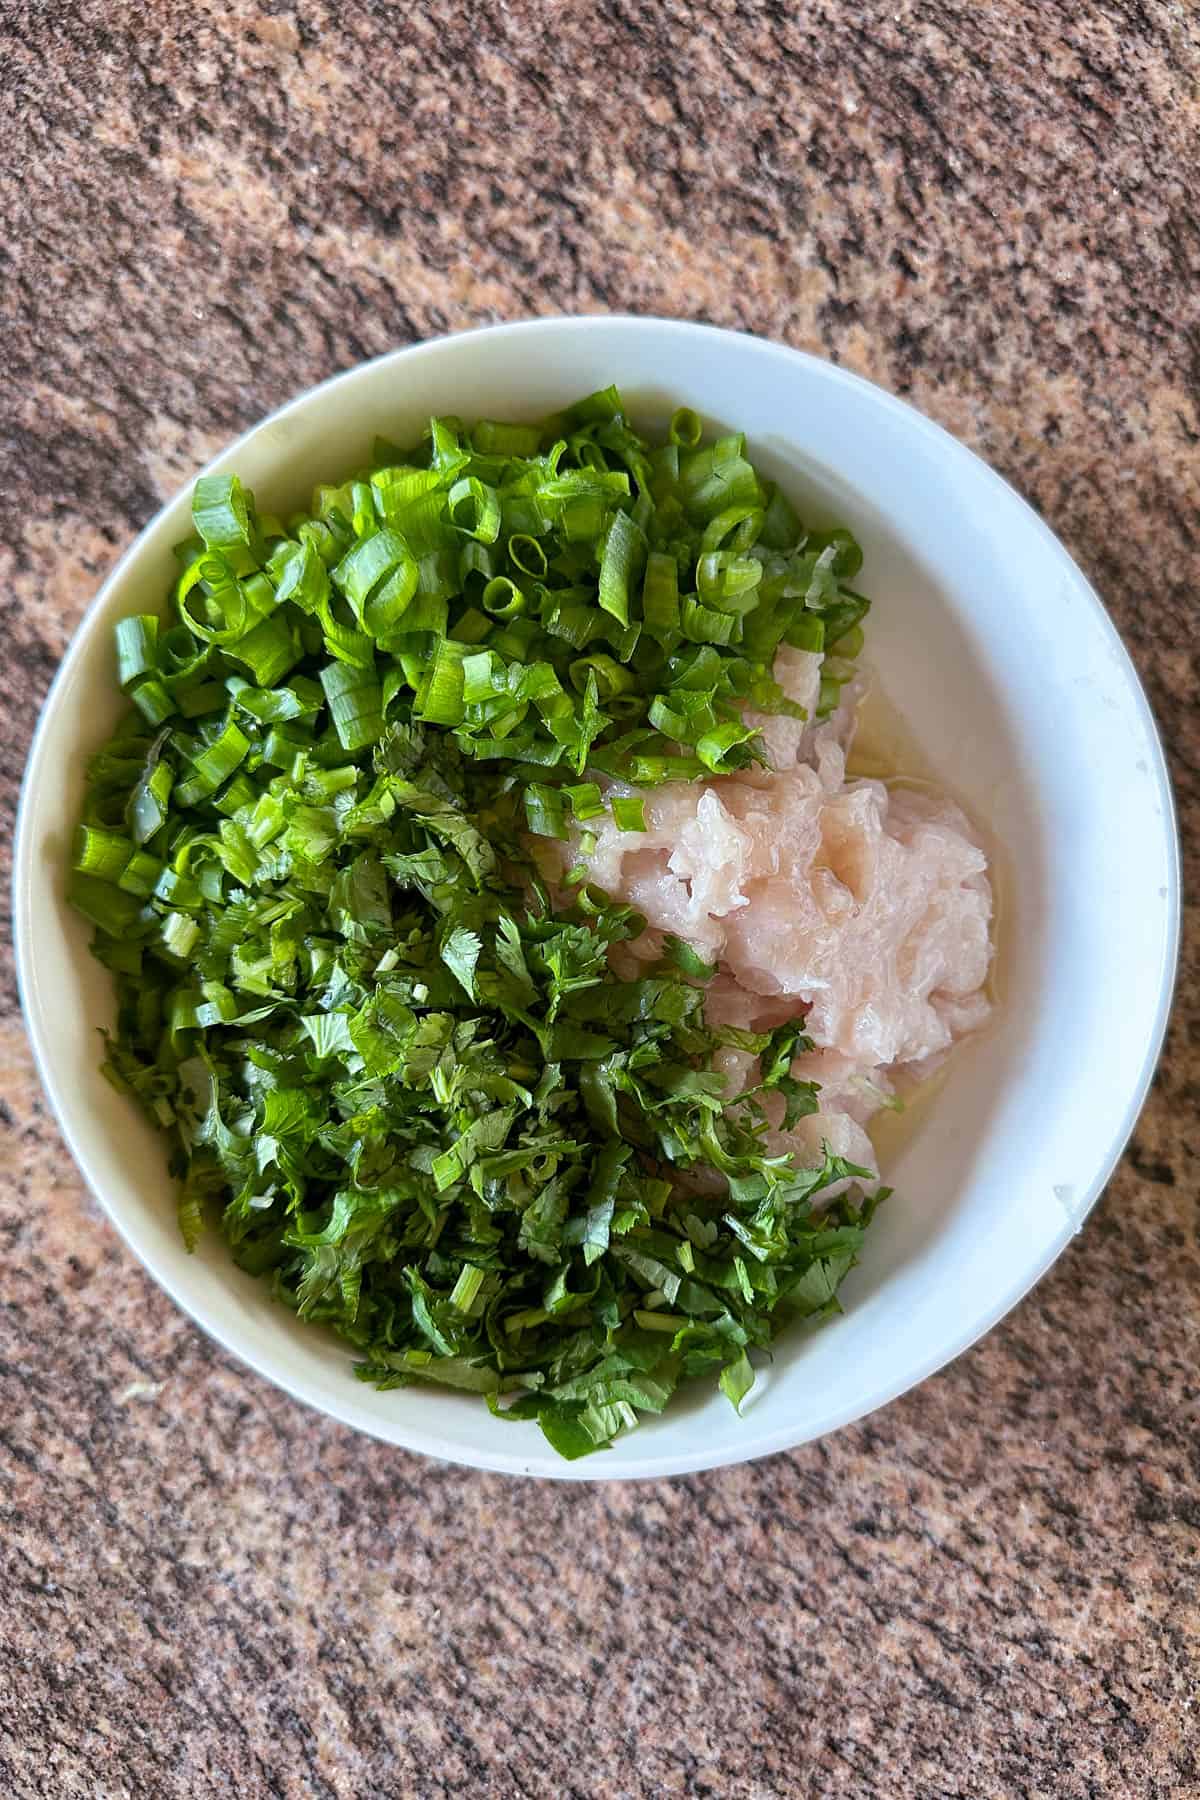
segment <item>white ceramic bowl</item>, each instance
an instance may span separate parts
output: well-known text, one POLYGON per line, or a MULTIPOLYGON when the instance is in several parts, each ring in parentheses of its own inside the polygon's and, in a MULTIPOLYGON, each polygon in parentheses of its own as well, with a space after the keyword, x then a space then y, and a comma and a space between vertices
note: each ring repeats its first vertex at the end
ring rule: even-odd
POLYGON ((257 426, 209 467, 236 470, 271 511, 303 500, 317 480, 337 477, 366 453, 374 435, 414 440, 429 413, 531 418, 615 380, 637 419, 655 423, 676 403, 748 435, 754 458, 810 512, 850 522, 865 547, 864 587, 875 598, 868 652, 925 756, 996 840, 1003 883, 1000 1009, 991 1029, 955 1056, 943 1090, 885 1172, 898 1191, 870 1231, 864 1262, 844 1286, 845 1315, 815 1332, 786 1337, 740 1420, 719 1393, 695 1390, 606 1453, 569 1465, 549 1451, 536 1427, 495 1421, 476 1398, 417 1388, 379 1394, 355 1380, 347 1348, 295 1320, 231 1264, 218 1241, 189 1258, 178 1236, 160 1140, 98 1074, 96 1028, 112 1017, 108 975, 87 954, 88 930, 63 902, 64 870, 87 754, 103 740, 120 710, 113 677, 112 624, 126 613, 160 608, 172 574, 171 546, 188 532, 190 488, 164 508, 117 565, 82 622, 48 697, 26 771, 16 846, 16 949, 26 1016, 42 1077, 68 1145, 91 1188, 151 1275, 221 1344, 297 1398, 397 1445, 493 1470, 570 1478, 660 1476, 744 1460, 796 1445, 869 1413, 945 1364, 998 1321, 1046 1270, 1084 1219, 1112 1170, 1144 1100, 1165 1027, 1177 948, 1179 862, 1168 781, 1152 718, 1128 657, 1092 588, 1044 524, 994 472, 915 410, 852 375, 784 347, 715 329, 648 318, 551 319, 492 328, 405 349, 325 383, 257 426))

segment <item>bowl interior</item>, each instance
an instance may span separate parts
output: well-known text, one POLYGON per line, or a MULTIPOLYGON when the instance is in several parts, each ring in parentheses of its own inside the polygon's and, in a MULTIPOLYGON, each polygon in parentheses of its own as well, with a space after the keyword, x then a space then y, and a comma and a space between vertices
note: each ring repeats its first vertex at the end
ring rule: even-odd
POLYGON ((282 509, 359 461, 375 436, 414 441, 430 412, 533 418, 615 379, 639 422, 654 424, 680 403, 749 436, 752 456, 785 483, 805 515, 849 522, 865 547, 861 587, 873 597, 868 657, 904 726, 912 755, 939 774, 991 839, 1000 894, 997 1020, 954 1056, 942 1089, 888 1154, 883 1172, 898 1190, 873 1225, 862 1265, 846 1280, 843 1318, 785 1339, 738 1420, 723 1397, 699 1388, 609 1452, 573 1466, 559 1462, 532 1425, 503 1424, 472 1398, 420 1388, 377 1394, 356 1381, 346 1347, 297 1322, 211 1243, 189 1258, 178 1238, 161 1141, 97 1073, 98 1029, 112 1017, 109 977, 87 954, 88 932, 61 897, 85 761, 116 720, 111 625, 128 612, 160 609, 173 569, 171 546, 188 532, 189 493, 167 506, 108 580, 71 647, 44 712, 23 791, 16 869, 18 966, 35 1053, 68 1143, 93 1190, 152 1274, 220 1341, 297 1396, 397 1444, 494 1469, 561 1476, 646 1476, 720 1464, 796 1444, 873 1409, 958 1353, 1016 1301, 1076 1231, 1133 1126, 1161 1039, 1175 958, 1178 877, 1169 791, 1153 723, 1125 652, 1085 579, 1030 509, 975 457, 903 404, 828 365, 755 339, 657 320, 550 320, 474 333, 400 352, 316 389, 252 431, 212 466, 236 469, 267 508, 282 509))

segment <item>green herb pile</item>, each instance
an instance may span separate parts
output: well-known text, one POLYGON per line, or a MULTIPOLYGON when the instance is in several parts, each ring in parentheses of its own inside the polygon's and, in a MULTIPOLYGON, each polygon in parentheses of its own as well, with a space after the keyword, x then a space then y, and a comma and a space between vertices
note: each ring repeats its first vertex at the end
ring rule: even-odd
POLYGON ((851 671, 868 602, 846 585, 862 560, 848 532, 806 533, 785 497, 755 472, 739 435, 702 445, 700 420, 681 410, 659 448, 634 435, 612 388, 537 426, 435 419, 417 451, 377 443, 370 467, 287 520, 262 515, 233 475, 198 481, 169 622, 141 615, 117 626, 119 680, 133 705, 112 741, 92 759, 71 887, 119 993, 105 1069, 167 1135, 188 1246, 213 1217, 241 1267, 269 1280, 277 1298, 353 1343, 359 1375, 381 1387, 429 1381, 480 1393, 504 1417, 536 1420, 561 1454, 579 1457, 665 1405, 680 1381, 710 1371, 737 1405, 753 1383, 751 1360, 792 1319, 827 1314, 860 1246, 871 1207, 844 1195, 814 1215, 812 1197, 858 1170, 830 1155, 816 1170, 764 1153, 766 1095, 782 1094, 787 1124, 816 1109, 816 1087, 789 1074, 806 1041, 798 1023, 764 1035, 706 1028, 702 1003, 712 969, 680 941, 636 981, 616 978, 606 952, 644 922, 587 885, 582 862, 548 892, 529 853, 537 835, 588 845, 588 824, 610 809, 619 828, 640 829, 643 800, 606 788, 721 775, 761 757, 742 709, 796 712, 770 673, 780 644, 826 650, 822 711, 851 671), (761 1055, 761 1086, 731 1104, 710 1058, 723 1043, 761 1055))

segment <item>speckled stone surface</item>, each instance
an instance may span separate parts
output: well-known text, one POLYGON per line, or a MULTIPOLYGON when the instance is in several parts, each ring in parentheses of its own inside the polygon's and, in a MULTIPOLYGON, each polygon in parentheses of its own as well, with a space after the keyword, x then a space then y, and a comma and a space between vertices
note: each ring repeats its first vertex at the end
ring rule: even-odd
MULTIPOLYGON (((1200 974, 1191 930, 1169 1049, 1127 1158, 1086 1228, 1035 1294, 976 1350, 879 1417, 791 1456, 671 1484, 589 1489, 507 1482, 402 1456, 301 1411, 212 1348, 151 1284, 83 1193, 32 1076, 5 951, 0 1032, 0 1793, 7 1797, 573 1796, 1133 1797, 1166 1800, 1200 1784, 1200 1259, 1197 1242, 1200 974)), ((630 0, 344 5, 0 3, 0 616, 4 637, 0 785, 5 846, 33 717, 72 628, 121 546, 212 450, 297 389, 393 344, 479 322, 558 310, 648 310, 735 325, 826 354, 907 396, 993 461, 1042 511, 1101 589, 1141 670, 1169 743, 1195 893, 1200 761, 1195 655, 1200 639, 1200 17, 1190 0, 926 0, 635 4, 630 0)))

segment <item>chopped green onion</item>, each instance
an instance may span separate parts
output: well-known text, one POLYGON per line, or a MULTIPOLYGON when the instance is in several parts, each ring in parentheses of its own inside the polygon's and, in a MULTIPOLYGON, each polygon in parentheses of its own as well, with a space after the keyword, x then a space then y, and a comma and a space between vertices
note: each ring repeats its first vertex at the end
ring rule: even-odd
POLYGON ((377 741, 383 730, 381 686, 373 673, 338 661, 321 669, 319 678, 328 703, 331 719, 341 746, 348 751, 356 751, 377 741))
POLYGON ((760 1101, 729 1104, 712 1056, 728 1044, 762 1057, 761 1089, 786 1095, 785 1127, 816 1106, 815 1087, 787 1074, 804 1041, 798 1023, 760 1034, 706 1028, 703 989, 715 969, 680 939, 624 981, 609 959, 645 922, 589 883, 603 829, 645 833, 649 790, 663 783, 717 781, 761 757, 747 710, 804 717, 772 671, 781 644, 822 651, 821 716, 852 677, 868 602, 846 584, 862 561, 857 542, 841 528, 807 533, 785 495, 757 474, 740 433, 705 441, 701 419, 680 407, 662 444, 638 436, 611 386, 536 424, 435 418, 411 450, 378 439, 368 463, 315 490, 307 511, 262 518, 235 475, 202 477, 162 619, 147 611, 117 627, 117 679, 130 704, 113 740, 93 758, 68 888, 118 989, 104 1072, 170 1139, 185 1244, 195 1249, 210 1209, 235 1259, 294 1309, 354 1343, 362 1377, 385 1388, 419 1380, 483 1394, 501 1417, 534 1418, 564 1456, 584 1455, 667 1403, 680 1380, 707 1372, 739 1406, 784 1315, 828 1312, 871 1212, 850 1190, 813 1214, 812 1196, 866 1175, 833 1156, 812 1170, 766 1150, 760 1101))
POLYGON ((819 653, 823 650, 825 641, 825 627, 821 618, 809 613, 801 612, 786 631, 783 640, 792 647, 814 653, 819 653))
POLYGON ((108 936, 120 937, 129 932, 138 918, 141 908, 139 900, 108 881, 77 872, 72 878, 68 890, 68 896, 73 906, 108 936))
POLYGON ((739 622, 738 614, 733 611, 725 611, 706 605, 695 596, 685 594, 681 603, 681 626, 684 636, 693 642, 726 646, 735 640, 739 622))
POLYGON ((154 893, 163 873, 163 865, 154 856, 139 850, 133 852, 117 880, 117 885, 126 891, 142 899, 147 899, 154 893))
POLYGON ((183 961, 189 958, 199 939, 201 929, 198 921, 187 914, 173 911, 167 914, 162 921, 161 936, 164 946, 171 955, 183 961))
POLYGON ((695 748, 697 757, 708 769, 719 773, 738 765, 733 759, 732 753, 758 736, 757 731, 750 727, 730 722, 715 726, 698 738, 695 748))
POLYGON ((861 653, 865 639, 861 625, 855 625, 828 646, 829 654, 839 658, 854 659, 861 653))
POLYGON ((760 541, 767 548, 778 551, 786 550, 804 539, 800 519, 794 507, 780 488, 776 487, 771 493, 766 509, 761 530, 760 541))
POLYGON ((515 424, 481 419, 472 431, 472 441, 476 450, 484 454, 499 454, 509 457, 532 457, 537 453, 543 431, 540 426, 515 424))
POLYGON ((570 406, 562 416, 563 428, 570 430, 623 418, 624 409, 619 389, 614 385, 610 385, 594 392, 570 406))
POLYGON ((691 944, 670 933, 665 938, 663 944, 664 955, 668 962, 690 978, 704 982, 711 980, 717 971, 717 964, 706 961, 691 944))
POLYGON ((453 526, 485 545, 495 543, 499 534, 501 510, 497 491, 475 477, 464 477, 449 490, 447 509, 453 526))
POLYGON ((682 448, 693 449, 700 443, 704 426, 698 414, 690 408, 680 407, 674 412, 670 420, 669 431, 670 443, 682 448))
POLYGON ((619 511, 614 514, 605 542, 600 569, 598 597, 600 607, 625 625, 629 624, 630 587, 637 577, 644 554, 644 538, 629 514, 619 511))
POLYGON ((238 477, 231 475, 202 477, 196 482, 191 515, 197 532, 207 550, 221 552, 236 575, 247 575, 257 566, 249 503, 238 477))
POLYGON ((644 575, 642 604, 646 633, 664 646, 677 640, 680 628, 680 610, 678 586, 678 565, 675 557, 660 551, 653 551, 648 556, 644 575))
POLYGON ((136 615, 118 621, 115 631, 119 683, 126 691, 134 683, 158 671, 158 643, 159 621, 155 615, 136 615))
POLYGON ((703 553, 697 563, 696 578, 699 597, 706 605, 725 610, 750 611, 754 603, 749 597, 762 579, 762 564, 756 558, 724 550, 703 553))
POLYGON ((646 828, 644 806, 644 800, 639 797, 613 797, 611 809, 614 822, 621 831, 645 832, 646 828))
POLYGON ((561 839, 567 838, 569 834, 559 790, 532 781, 526 786, 523 797, 527 824, 530 831, 539 836, 561 839))
POLYGON ((163 682, 154 677, 138 682, 130 694, 134 704, 151 725, 159 725, 176 710, 176 703, 163 682))
POLYGON ((514 533, 508 539, 507 550, 510 560, 520 573, 534 579, 542 579, 547 575, 548 564, 545 549, 536 538, 526 533, 514 533))
POLYGON ((569 669, 570 681, 579 693, 585 692, 589 677, 594 677, 600 699, 607 701, 618 695, 633 691, 637 685, 635 676, 629 669, 605 653, 594 653, 571 662, 569 669))
POLYGON ((393 631, 418 589, 421 571, 404 538, 395 531, 385 528, 360 541, 331 572, 331 579, 349 599, 361 630, 377 637, 393 631))
POLYGON ((605 809, 600 787, 594 781, 579 784, 563 786, 562 792, 569 801, 575 820, 582 822, 601 815, 605 809))
POLYGON ((488 582, 483 591, 480 604, 495 617, 504 620, 512 619, 525 610, 527 603, 526 597, 522 589, 506 576, 496 576, 488 582))
POLYGON ((80 873, 107 882, 118 882, 134 852, 134 845, 127 837, 96 827, 80 826, 77 832, 73 868, 80 873))
POLYGON ((175 783, 175 773, 168 762, 158 760, 158 746, 150 754, 144 770, 130 796, 130 803, 126 812, 135 843, 143 844, 167 823, 167 804, 171 798, 171 788, 175 783))

